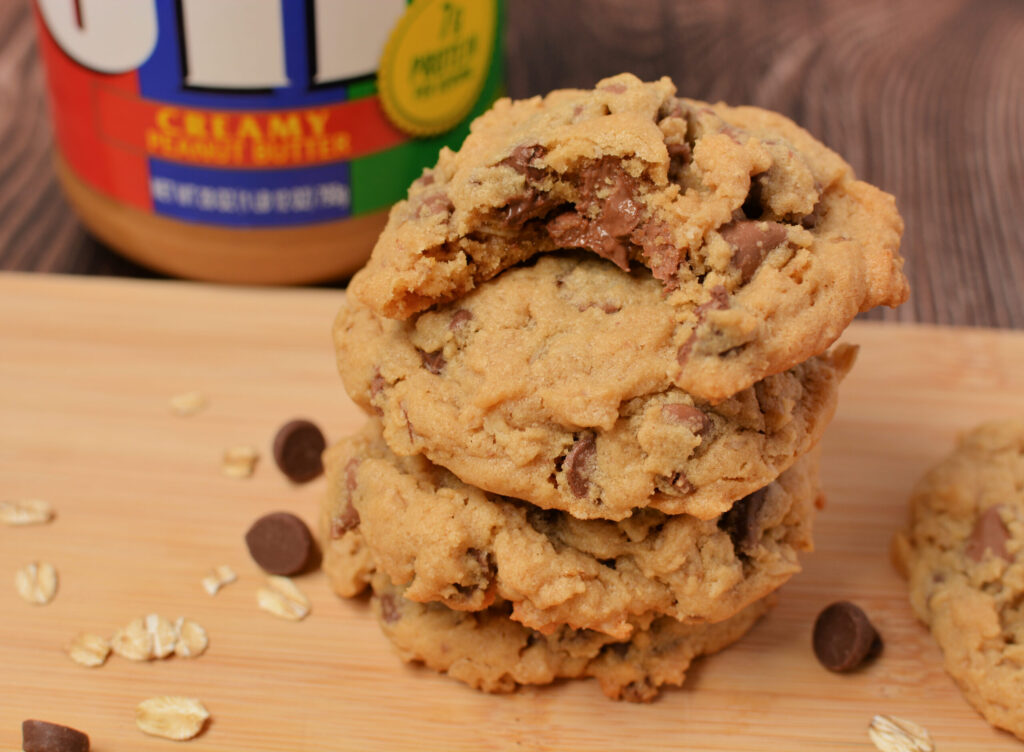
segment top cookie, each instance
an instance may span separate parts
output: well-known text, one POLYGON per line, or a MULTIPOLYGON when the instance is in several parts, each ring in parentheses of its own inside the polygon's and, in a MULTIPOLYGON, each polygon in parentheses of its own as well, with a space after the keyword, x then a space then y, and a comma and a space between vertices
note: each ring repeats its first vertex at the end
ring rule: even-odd
POLYGON ((674 97, 675 88, 667 78, 650 84, 625 74, 604 80, 593 91, 563 90, 524 101, 503 100, 476 121, 460 152, 442 151, 437 165, 412 185, 408 200, 397 204, 364 272, 351 283, 350 291, 378 314, 404 319, 433 305, 458 298, 487 279, 537 253, 566 248, 585 248, 627 269, 632 261, 645 265, 661 284, 673 318, 672 374, 677 387, 714 402, 826 349, 857 313, 878 305, 899 305, 909 293, 898 248, 903 226, 891 196, 855 179, 849 165, 788 119, 757 108, 714 105, 674 97))
POLYGON ((895 558, 909 577, 911 603, 919 618, 928 624, 945 657, 945 667, 964 692, 965 696, 991 723, 1024 738, 1024 420, 985 424, 962 438, 953 454, 933 469, 919 483, 911 496, 911 523, 909 529, 895 539, 895 558))

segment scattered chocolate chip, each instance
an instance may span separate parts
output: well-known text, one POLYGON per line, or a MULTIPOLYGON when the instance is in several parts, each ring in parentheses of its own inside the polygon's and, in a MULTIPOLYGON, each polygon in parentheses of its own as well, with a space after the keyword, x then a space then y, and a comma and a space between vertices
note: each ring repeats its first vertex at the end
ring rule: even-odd
POLYGON ((565 472, 571 492, 577 497, 585 497, 589 490, 589 479, 595 470, 596 458, 596 439, 593 432, 585 431, 580 436, 566 457, 564 464, 565 472))
POLYGON ((300 572, 307 566, 315 547, 312 535, 305 523, 296 515, 286 512, 274 512, 259 518, 246 533, 245 539, 250 555, 263 570, 270 574, 285 576, 290 576, 300 572))
POLYGON ((398 605, 394 596, 389 593, 380 596, 381 615, 384 622, 388 624, 393 624, 400 620, 401 614, 398 605))
POLYGON ((442 371, 446 364, 442 351, 438 350, 433 352, 427 352, 417 347, 423 367, 433 374, 439 375, 442 371))
POLYGON ((90 739, 84 732, 65 726, 38 720, 25 720, 22 724, 22 751, 27 752, 88 752, 90 748, 90 739))
POLYGON ((719 229, 721 235, 734 249, 732 264, 740 270, 743 284, 749 281, 757 270, 767 253, 785 241, 787 237, 786 225, 774 222, 761 222, 753 220, 737 220, 719 229))
POLYGON ((718 527, 728 533, 738 554, 748 554, 757 546, 762 532, 759 522, 760 512, 766 501, 767 490, 763 488, 737 501, 730 509, 719 518, 718 527))
POLYGON ((280 428, 275 437, 273 447, 274 458, 281 471, 293 482, 302 483, 312 480, 323 473, 322 453, 326 448, 326 441, 323 434, 317 426, 308 420, 299 419, 288 422, 280 428))
POLYGON ((453 315, 449 325, 449 330, 453 331, 472 320, 473 316, 472 312, 467 309, 458 309, 453 315))
POLYGON ((850 671, 880 652, 882 648, 882 639, 864 612, 858 606, 846 601, 840 601, 832 604, 822 611, 816 619, 813 632, 813 647, 816 657, 823 666, 831 671, 842 672, 850 671))
POLYGON ((1011 560, 1004 545, 1009 537, 1009 533, 999 514, 999 504, 987 509, 978 516, 971 533, 966 543, 966 553, 974 562, 980 562, 983 558, 986 550, 991 550, 993 554, 1007 561, 1011 560))
POLYGON ((680 403, 662 405, 662 412, 670 421, 687 426, 694 434, 701 435, 711 427, 711 419, 702 411, 696 407, 680 403))

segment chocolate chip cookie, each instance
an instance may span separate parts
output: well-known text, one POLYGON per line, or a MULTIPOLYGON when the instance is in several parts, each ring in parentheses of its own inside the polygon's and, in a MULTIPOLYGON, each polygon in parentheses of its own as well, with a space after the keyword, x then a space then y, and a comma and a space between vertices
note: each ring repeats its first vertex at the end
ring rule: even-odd
MULTIPOLYGON (((777 480, 740 501, 719 518, 705 521, 686 515, 671 516, 645 509, 622 521, 578 520, 563 512, 545 511, 513 499, 488 495, 419 456, 398 457, 388 449, 381 436, 379 421, 371 421, 359 434, 340 443, 329 455, 330 495, 325 499, 324 527, 333 562, 369 548, 371 559, 395 583, 405 586, 405 598, 420 602, 438 601, 455 610, 479 611, 502 599, 511 605, 511 619, 548 634, 561 625, 604 632, 618 639, 629 638, 634 616, 647 613, 664 614, 685 622, 722 621, 776 589, 798 571, 797 553, 811 549, 811 525, 815 502, 819 497, 816 451, 803 457, 777 480)), ((350 565, 330 563, 327 569, 339 592, 351 595, 357 587, 352 571, 366 583, 370 574, 357 557, 350 565)))
POLYGON ((929 626, 944 655, 946 669, 969 700, 989 722, 1024 739, 1024 420, 985 424, 961 438, 954 452, 924 476, 914 490, 910 500, 911 524, 894 542, 895 560, 908 576, 911 603, 918 617, 929 626))
POLYGON ((771 376, 714 406, 675 387, 662 362, 672 346, 673 317, 664 304, 661 284, 643 267, 629 274, 590 254, 544 254, 535 264, 508 270, 460 300, 401 322, 381 317, 351 296, 338 317, 335 330, 339 368, 350 396, 368 412, 381 414, 386 442, 400 455, 422 454, 476 487, 584 518, 621 519, 648 505, 669 514, 685 513, 707 519, 717 518, 738 499, 768 484, 818 441, 835 409, 840 381, 853 364, 855 349, 845 345, 771 376))
POLYGON ((482 612, 455 611, 439 603, 422 604, 408 599, 380 572, 373 579, 373 607, 384 632, 406 662, 420 662, 480 690, 496 693, 512 692, 520 685, 544 685, 559 678, 596 677, 605 695, 612 699, 646 703, 655 699, 663 685, 680 686, 694 658, 719 651, 740 639, 771 606, 771 598, 754 602, 728 620, 712 624, 683 624, 668 617, 637 619, 637 627, 629 640, 620 641, 599 632, 561 627, 546 635, 509 619, 509 605, 498 601, 482 612))
POLYGON ((563 90, 521 101, 502 100, 473 124, 471 133, 458 153, 443 149, 437 165, 413 184, 407 200, 397 204, 366 268, 350 285, 351 293, 377 313, 403 320, 432 306, 460 298, 481 283, 536 254, 566 248, 584 248, 625 270, 641 265, 653 276, 672 314, 660 328, 659 365, 674 384, 700 399, 716 402, 827 349, 858 312, 880 305, 898 306, 909 295, 898 250, 903 225, 891 196, 857 179, 841 158, 786 118, 757 108, 716 105, 675 97, 675 86, 666 78, 649 84, 627 73, 601 81, 594 90, 563 90))

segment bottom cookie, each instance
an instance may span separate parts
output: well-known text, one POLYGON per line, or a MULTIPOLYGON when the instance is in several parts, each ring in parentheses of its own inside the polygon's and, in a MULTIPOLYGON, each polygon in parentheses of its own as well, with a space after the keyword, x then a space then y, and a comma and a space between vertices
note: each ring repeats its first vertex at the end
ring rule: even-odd
POLYGON ((666 616, 639 619, 630 640, 620 641, 600 632, 562 627, 547 636, 510 619, 511 605, 500 602, 480 612, 455 611, 439 603, 418 603, 402 597, 402 589, 394 585, 379 571, 372 578, 373 608, 384 632, 406 662, 418 662, 483 691, 495 693, 513 692, 520 685, 545 685, 561 678, 595 677, 606 697, 634 702, 652 702, 663 686, 680 686, 694 658, 716 652, 739 640, 772 605, 773 595, 753 603, 729 619, 713 624, 684 624, 666 616))

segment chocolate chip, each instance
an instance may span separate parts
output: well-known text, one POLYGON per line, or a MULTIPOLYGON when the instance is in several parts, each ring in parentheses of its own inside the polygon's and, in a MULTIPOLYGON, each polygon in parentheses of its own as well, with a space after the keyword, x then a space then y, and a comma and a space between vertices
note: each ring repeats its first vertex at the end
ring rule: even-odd
POLYGON ((787 232, 786 226, 775 222, 761 222, 753 220, 738 220, 720 228, 719 231, 724 240, 734 248, 732 264, 740 270, 743 284, 749 281, 757 270, 767 253, 786 240, 787 232))
POLYGON ((88 752, 90 748, 90 739, 85 733, 69 727, 38 720, 25 720, 22 724, 22 751, 27 752, 88 752))
POLYGON ((846 601, 840 601, 832 604, 822 611, 816 619, 813 634, 813 648, 817 658, 825 668, 837 672, 844 672, 852 670, 881 651, 882 639, 865 614, 858 606, 846 601))
MULTIPOLYGON (((697 327, 705 320, 707 312, 711 310, 725 310, 729 308, 729 294, 722 285, 716 285, 709 290, 710 296, 709 300, 697 306, 694 310, 697 317, 697 327)), ((677 361, 681 366, 686 364, 696 339, 696 330, 691 335, 680 347, 677 353, 677 361)))
POLYGON ((759 542, 762 531, 759 522, 760 512, 766 501, 767 491, 763 488, 739 500, 725 513, 719 518, 718 527, 728 533, 738 554, 750 554, 759 542))
POLYGON ((307 526, 299 517, 287 512, 275 512, 259 518, 250 528, 244 537, 250 554, 259 566, 267 572, 275 575, 290 576, 301 572, 306 566, 315 547, 313 538, 307 526))
POLYGON ((547 214, 563 203, 560 199, 531 187, 521 194, 510 199, 503 209, 503 221, 512 228, 520 228, 528 221, 547 214))
POLYGON ((449 330, 453 331, 472 320, 473 316, 472 312, 466 309, 458 309, 453 315, 449 325, 449 330))
POLYGON ((582 433, 566 457, 564 464, 565 472, 571 492, 577 497, 585 497, 589 490, 589 478, 596 468, 596 439, 593 432, 587 431, 582 433))
POLYGON ((275 437, 273 447, 274 458, 281 471, 291 480, 298 483, 310 481, 323 473, 322 454, 326 447, 326 440, 318 427, 308 420, 298 419, 289 422, 280 428, 275 437))
POLYGON ((624 93, 627 89, 626 85, 621 83, 613 83, 600 88, 601 91, 617 94, 624 93))
POLYGON ((336 539, 341 537, 346 533, 359 526, 361 520, 357 510, 354 507, 350 501, 343 512, 339 515, 335 517, 332 524, 331 533, 332 538, 336 539))
POLYGON ((662 405, 662 412, 672 422, 687 426, 694 434, 701 435, 711 427, 711 420, 705 413, 698 408, 680 403, 662 405))
POLYGON ((666 223, 658 221, 652 221, 639 228, 631 236, 631 240, 641 246, 643 250, 643 255, 654 278, 664 283, 665 289, 670 292, 678 287, 678 281, 677 274, 683 258, 683 252, 674 245, 670 228, 666 223))
POLYGON ((599 221, 593 221, 575 212, 566 212, 557 216, 548 222, 545 228, 552 240, 561 248, 585 248, 612 262, 625 271, 629 270, 628 245, 618 238, 608 233, 599 221))
POLYGON ((388 593, 380 596, 381 615, 384 622, 388 624, 393 624, 400 620, 401 614, 398 605, 394 596, 388 593))
POLYGON ((811 212, 800 219, 800 223, 803 228, 810 230, 817 226, 818 223, 821 219, 824 212, 820 199, 814 206, 811 212))
POLYGON ((984 557, 985 550, 991 550, 993 554, 1007 561, 1011 560, 1004 545, 1009 537, 1009 533, 999 514, 999 504, 987 509, 978 516, 966 545, 965 552, 974 562, 980 562, 984 557))
POLYGON ((438 192, 425 197, 421 201, 421 205, 427 209, 427 215, 431 215, 441 213, 450 213, 455 207, 446 192, 438 192))
POLYGON ((417 348, 422 364, 427 370, 433 374, 438 375, 442 372, 446 364, 442 351, 438 350, 433 352, 427 352, 419 348, 417 348))

